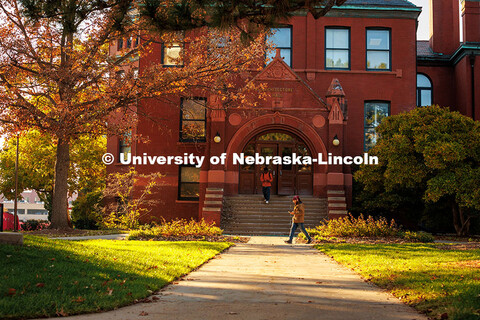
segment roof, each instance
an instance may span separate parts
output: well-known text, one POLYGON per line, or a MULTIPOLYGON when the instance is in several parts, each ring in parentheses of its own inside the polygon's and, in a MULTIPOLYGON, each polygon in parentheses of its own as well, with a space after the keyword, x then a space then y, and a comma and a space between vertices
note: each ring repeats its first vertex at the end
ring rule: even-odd
POLYGON ((425 40, 420 40, 422 41, 417 41, 417 56, 430 56, 434 55, 434 54, 430 47, 429 41, 425 40))
POLYGON ((398 7, 417 8, 417 6, 409 1, 405 0, 348 0, 342 5, 361 6, 366 6, 387 7, 398 7))
POLYGON ((435 53, 430 47, 430 42, 427 40, 420 40, 418 41, 417 42, 417 57, 446 57, 449 55, 445 55, 441 53, 435 53))

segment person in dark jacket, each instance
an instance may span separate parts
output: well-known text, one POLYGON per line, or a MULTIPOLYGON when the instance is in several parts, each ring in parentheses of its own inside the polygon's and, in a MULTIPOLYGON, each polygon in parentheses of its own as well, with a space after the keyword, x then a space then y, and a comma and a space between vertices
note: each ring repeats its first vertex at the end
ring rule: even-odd
POLYGON ((264 167, 263 172, 260 177, 262 184, 262 190, 264 197, 265 202, 268 204, 270 199, 270 195, 271 183, 273 180, 272 174, 269 172, 268 167, 264 167))
POLYGON ((304 226, 304 220, 305 210, 304 205, 301 200, 299 196, 294 196, 292 200, 294 204, 294 208, 292 212, 289 214, 293 215, 292 220, 292 224, 290 232, 289 240, 285 240, 285 243, 291 244, 296 230, 299 225, 301 230, 304 233, 308 240, 307 243, 308 244, 312 242, 312 239, 306 230, 304 226))

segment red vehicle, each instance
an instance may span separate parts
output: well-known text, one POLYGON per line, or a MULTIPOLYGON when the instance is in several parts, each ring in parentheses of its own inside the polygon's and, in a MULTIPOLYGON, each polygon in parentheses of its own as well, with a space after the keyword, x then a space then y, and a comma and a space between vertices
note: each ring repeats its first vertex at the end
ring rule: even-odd
MULTIPOLYGON (((3 231, 10 231, 14 230, 14 214, 8 212, 4 212, 3 215, 3 231)), ((17 223, 18 229, 20 229, 20 225, 19 220, 17 215, 17 223)))

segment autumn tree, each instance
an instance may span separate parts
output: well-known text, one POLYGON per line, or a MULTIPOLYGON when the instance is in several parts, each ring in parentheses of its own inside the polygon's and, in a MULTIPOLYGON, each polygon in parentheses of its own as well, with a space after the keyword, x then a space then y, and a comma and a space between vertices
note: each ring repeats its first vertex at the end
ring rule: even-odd
POLYGON ((409 112, 385 118, 377 128, 380 138, 369 154, 379 156, 379 166, 363 166, 355 175, 355 179, 360 182, 367 191, 378 196, 384 202, 386 209, 395 202, 400 203, 410 197, 411 202, 418 200, 433 203, 444 200, 449 203, 455 229, 458 235, 467 235, 472 218, 480 211, 480 123, 468 117, 438 106, 417 108, 409 112))
POLYGON ((56 147, 52 223, 52 228, 68 228, 67 211, 68 178, 71 159, 70 152, 71 142, 82 135, 93 136, 124 132, 135 125, 138 100, 148 98, 161 98, 195 89, 221 94, 225 100, 242 100, 243 95, 236 92, 235 87, 248 91, 248 86, 233 86, 259 57, 263 57, 265 48, 261 25, 269 26, 303 8, 318 17, 332 6, 344 1, 277 1, 273 2, 227 1, 149 1, 105 0, 86 1, 66 0, 41 1, 37 0, 0 0, 1 37, 0 42, 0 122, 5 132, 35 129, 50 135, 56 147), (125 68, 129 63, 148 53, 154 44, 173 40, 179 34, 166 31, 195 30, 187 40, 190 48, 184 51, 184 68, 163 68, 153 65, 138 75, 131 69, 125 68), (142 36, 138 44, 123 51, 120 56, 110 56, 109 44, 117 38, 142 36), (211 39, 221 39, 218 33, 202 31, 201 27, 221 26, 228 40, 222 47, 222 54, 209 54, 208 47, 219 46, 211 39), (244 35, 248 35, 249 43, 245 45, 244 35), (124 69, 123 76, 114 76, 124 69))
MULTIPOLYGON (((47 208, 51 207, 54 185, 54 173, 56 153, 56 147, 52 140, 51 135, 42 133, 37 130, 30 130, 22 133, 19 138, 19 193, 28 189, 36 191, 41 200, 45 202, 47 208)), ((84 190, 95 191, 101 191, 105 186, 105 166, 100 159, 106 149, 106 138, 102 136, 94 138, 87 136, 80 136, 71 143, 70 155, 71 157, 68 181, 68 191, 70 195, 84 190)), ((14 192, 15 184, 16 137, 7 140, 0 154, 0 193, 10 200, 16 196, 14 192)))

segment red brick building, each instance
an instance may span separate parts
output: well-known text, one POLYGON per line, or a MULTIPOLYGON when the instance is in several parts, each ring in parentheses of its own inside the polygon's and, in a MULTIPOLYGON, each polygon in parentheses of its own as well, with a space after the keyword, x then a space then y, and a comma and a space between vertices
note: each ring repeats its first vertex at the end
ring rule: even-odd
MULTIPOLYGON (((471 116, 480 106, 480 96, 475 98, 475 90, 480 84, 480 61, 474 62, 480 48, 480 1, 465 1, 463 17, 464 29, 464 43, 459 42, 458 0, 433 1, 433 34, 430 42, 416 41, 417 18, 422 10, 406 0, 348 0, 343 6, 333 8, 326 16, 316 20, 311 16, 300 12, 274 35, 273 40, 279 49, 276 56, 261 72, 251 73, 251 81, 267 83, 271 97, 254 108, 224 108, 215 96, 194 98, 195 101, 178 99, 179 109, 159 102, 151 103, 149 107, 162 117, 164 130, 158 130, 146 119, 141 119, 136 132, 150 137, 151 142, 126 146, 117 138, 109 138, 108 151, 115 155, 128 151, 135 155, 176 155, 193 154, 207 158, 200 169, 191 166, 161 165, 138 166, 137 171, 144 173, 155 171, 165 174, 160 193, 156 196, 162 201, 152 212, 152 216, 166 218, 203 218, 220 223, 224 197, 241 194, 261 194, 260 173, 262 166, 233 164, 233 154, 237 153, 286 156, 293 153, 316 156, 321 153, 325 160, 328 154, 346 156, 361 155, 375 144, 375 128, 385 116, 410 110, 418 105, 441 104, 471 116), (208 158, 227 153, 226 165, 209 163, 208 158)), ((313 198, 328 199, 328 216, 333 217, 344 214, 352 196, 352 178, 350 165, 283 165, 269 165, 274 177, 272 193, 280 195, 300 194, 313 198)), ((160 48, 151 54, 166 65, 173 63, 165 56, 181 49, 173 47, 168 53, 160 48)), ((122 164, 109 165, 109 171, 118 170, 122 164)))

